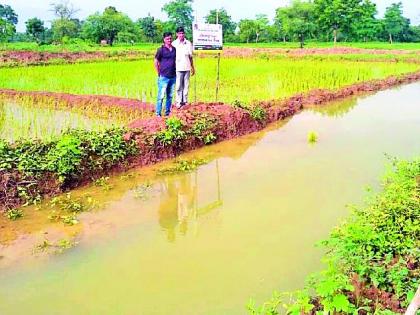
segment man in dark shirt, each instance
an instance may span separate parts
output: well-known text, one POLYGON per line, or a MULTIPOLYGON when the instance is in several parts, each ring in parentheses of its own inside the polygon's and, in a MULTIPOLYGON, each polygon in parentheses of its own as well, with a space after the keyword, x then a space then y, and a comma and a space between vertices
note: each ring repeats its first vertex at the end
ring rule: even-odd
POLYGON ((172 33, 166 31, 163 35, 163 44, 157 51, 155 56, 154 65, 158 75, 158 94, 156 108, 156 115, 161 117, 162 106, 163 100, 166 94, 165 116, 170 115, 173 94, 176 81, 176 49, 172 45, 172 33))

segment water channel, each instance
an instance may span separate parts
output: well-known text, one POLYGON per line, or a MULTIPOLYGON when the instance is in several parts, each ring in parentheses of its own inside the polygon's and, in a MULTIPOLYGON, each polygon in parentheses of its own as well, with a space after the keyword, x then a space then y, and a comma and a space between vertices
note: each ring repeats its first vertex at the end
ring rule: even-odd
POLYGON ((361 204, 366 193, 366 185, 379 190, 379 180, 387 160, 386 154, 404 159, 420 155, 420 83, 415 83, 394 89, 307 110, 286 121, 271 126, 264 131, 208 147, 183 155, 181 159, 207 159, 207 163, 191 173, 162 175, 157 170, 171 165, 171 161, 110 178, 111 190, 93 186, 77 190, 73 194, 94 196, 100 205, 96 210, 80 215, 80 224, 71 228, 62 227, 61 223, 48 223, 48 210, 29 211, 24 218, 15 222, 0 219, 0 314, 67 314, 244 314, 250 297, 260 303, 269 298, 274 290, 287 291, 303 288, 305 276, 320 269, 322 251, 314 245, 328 235, 332 228, 348 215, 346 204, 361 204), (33 252, 34 245, 46 238, 59 237, 75 236, 78 245, 61 254, 45 256, 33 252), (307 144, 307 134, 314 130, 320 138, 315 145, 307 144))

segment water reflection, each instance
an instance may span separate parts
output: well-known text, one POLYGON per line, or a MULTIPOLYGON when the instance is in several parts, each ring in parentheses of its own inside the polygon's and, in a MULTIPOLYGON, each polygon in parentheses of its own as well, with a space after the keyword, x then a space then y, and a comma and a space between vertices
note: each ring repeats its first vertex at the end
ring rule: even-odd
POLYGON ((343 99, 345 100, 334 101, 328 104, 328 106, 322 105, 311 106, 311 110, 324 116, 336 118, 344 117, 347 114, 354 109, 359 100, 363 99, 365 97, 350 97, 352 98, 343 99))
POLYGON ((195 172, 171 177, 166 177, 160 184, 160 201, 158 211, 159 223, 169 242, 175 242, 178 234, 184 236, 190 231, 195 234, 198 234, 199 221, 199 217, 207 215, 216 209, 220 208, 223 204, 221 197, 220 176, 218 159, 210 166, 214 166, 216 177, 214 185, 216 186, 216 194, 208 200, 201 202, 198 193, 198 184, 199 172, 197 169, 195 172))

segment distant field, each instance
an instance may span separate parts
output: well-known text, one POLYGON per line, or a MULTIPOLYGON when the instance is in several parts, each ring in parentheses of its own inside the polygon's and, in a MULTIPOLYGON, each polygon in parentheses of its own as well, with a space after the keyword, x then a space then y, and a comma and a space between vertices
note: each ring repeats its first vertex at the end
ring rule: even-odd
MULTIPOLYGON (((75 52, 84 51, 113 51, 136 50, 148 51, 149 50, 155 50, 161 43, 145 43, 133 45, 116 45, 112 47, 107 46, 103 47, 99 45, 80 42, 79 44, 56 45, 45 45, 39 46, 35 43, 8 43, 0 45, 0 50, 25 50, 49 52, 71 51, 75 52)), ((332 42, 309 42, 305 44, 305 48, 322 48, 343 47, 347 47, 367 49, 383 49, 390 50, 394 49, 401 50, 420 50, 420 43, 397 43, 391 44, 383 42, 350 43, 340 42, 335 46, 332 42)), ((224 47, 239 47, 262 48, 284 48, 288 49, 295 48, 299 48, 299 43, 293 42, 278 42, 274 43, 251 43, 247 44, 241 43, 226 43, 224 47)))
MULTIPOLYGON (((358 62, 342 60, 324 60, 310 57, 302 59, 279 58, 268 61, 263 58, 237 58, 221 59, 221 70, 220 101, 231 103, 237 100, 244 103, 272 99, 279 99, 303 92, 319 88, 335 89, 355 83, 419 70, 420 66, 416 64, 403 63, 367 62, 358 62)), ((151 60, 87 63, 68 65, 37 66, 0 69, 0 88, 4 88, 31 91, 43 91, 62 92, 78 94, 94 94, 119 96, 139 99, 145 101, 154 103, 156 98, 156 75, 151 60)), ((216 58, 197 58, 197 76, 192 79, 190 93, 192 101, 215 101, 216 58)))

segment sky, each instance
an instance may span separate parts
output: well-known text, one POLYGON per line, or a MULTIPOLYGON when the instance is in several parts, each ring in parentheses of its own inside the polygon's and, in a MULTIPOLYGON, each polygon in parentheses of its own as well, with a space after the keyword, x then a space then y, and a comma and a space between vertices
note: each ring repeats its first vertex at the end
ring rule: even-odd
MULTIPOLYGON (((212 9, 224 7, 232 17, 234 21, 238 21, 243 18, 254 18, 257 13, 267 14, 271 20, 274 16, 276 8, 289 4, 289 0, 261 0, 257 1, 253 0, 194 0, 193 8, 200 20, 212 9)), ((104 8, 110 5, 127 14, 134 20, 145 16, 149 13, 153 16, 164 20, 168 17, 161 11, 162 6, 170 0, 70 0, 76 8, 80 9, 76 17, 80 19, 83 19, 97 11, 102 12, 104 8)), ((55 0, 37 0, 33 1, 23 0, 0 0, 0 4, 11 5, 19 17, 19 23, 17 29, 21 32, 25 31, 25 21, 34 16, 46 21, 46 26, 49 26, 49 21, 54 18, 50 11, 50 3, 55 0)), ((409 18, 416 25, 420 24, 420 0, 400 0, 403 4, 404 10, 404 15, 409 18)), ((399 0, 372 0, 377 4, 378 11, 378 15, 382 17, 386 7, 399 0)))

